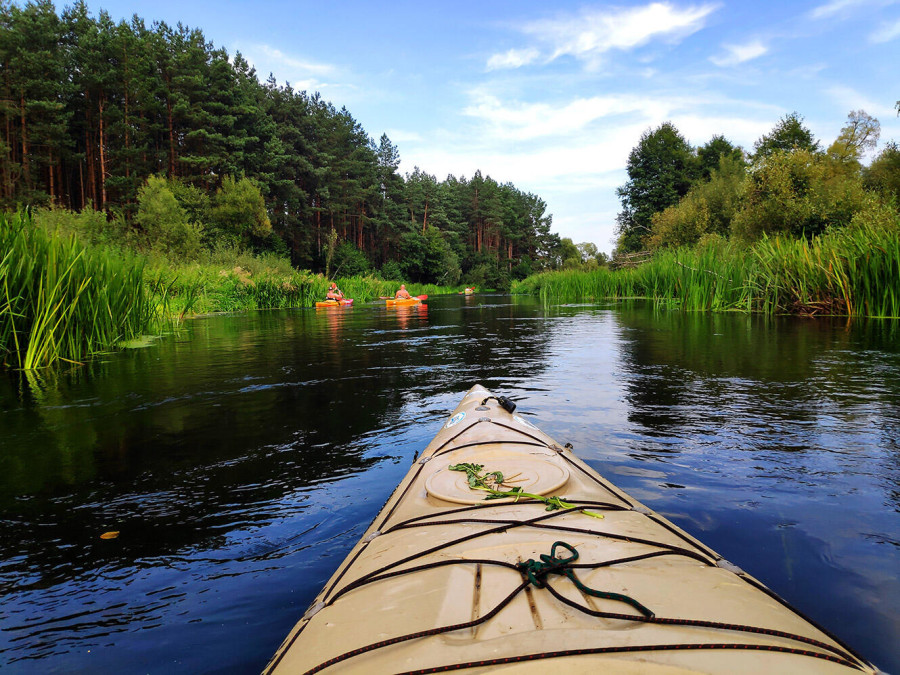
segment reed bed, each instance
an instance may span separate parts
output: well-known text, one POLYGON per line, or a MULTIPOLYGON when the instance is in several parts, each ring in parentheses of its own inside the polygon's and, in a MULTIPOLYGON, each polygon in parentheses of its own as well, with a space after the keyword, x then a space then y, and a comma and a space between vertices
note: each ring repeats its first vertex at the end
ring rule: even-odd
POLYGON ((536 275, 516 284, 512 292, 538 294, 545 303, 570 302, 591 302, 603 299, 652 298, 660 302, 695 311, 722 311, 752 308, 754 295, 747 281, 755 274, 756 262, 725 252, 723 248, 698 250, 661 251, 649 261, 637 267, 613 271, 605 267, 587 272, 571 270, 536 275))
POLYGON ((35 226, 28 214, 0 214, 0 356, 4 365, 29 370, 48 366, 58 361, 79 362, 90 354, 105 350, 119 342, 139 336, 146 330, 154 315, 143 285, 143 262, 137 258, 84 247, 75 238, 52 234, 35 226))
POLYGON ((889 208, 878 207, 861 214, 851 225, 808 240, 779 237, 763 239, 752 246, 723 243, 692 249, 658 251, 649 261, 637 267, 613 271, 603 268, 592 271, 564 271, 541 273, 514 284, 513 292, 539 295, 546 304, 566 302, 594 302, 602 299, 645 298, 687 311, 742 311, 772 314, 834 315, 900 318, 900 217, 889 208))

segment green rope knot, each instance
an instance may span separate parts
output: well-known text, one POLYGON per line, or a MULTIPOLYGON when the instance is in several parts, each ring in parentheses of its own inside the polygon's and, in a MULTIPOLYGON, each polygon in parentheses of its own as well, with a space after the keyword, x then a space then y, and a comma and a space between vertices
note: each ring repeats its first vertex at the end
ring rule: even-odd
POLYGON ((587 595, 626 603, 648 618, 653 618, 655 614, 636 600, 623 594, 595 590, 583 584, 575 575, 570 565, 578 559, 579 555, 575 548, 566 542, 557 541, 552 544, 550 554, 540 554, 540 562, 533 559, 518 563, 516 567, 527 581, 538 588, 545 588, 547 575, 552 573, 564 575, 572 581, 578 589, 587 595), (561 557, 556 554, 559 547, 566 549, 571 554, 566 557, 561 557))
POLYGON ((578 559, 578 553, 574 547, 562 541, 557 541, 552 544, 550 555, 540 554, 541 562, 531 559, 517 564, 516 566, 527 580, 538 588, 544 588, 546 576, 551 573, 564 574, 568 577, 566 566, 578 559), (556 553, 557 547, 562 547, 569 551, 571 555, 565 558, 558 557, 556 553))

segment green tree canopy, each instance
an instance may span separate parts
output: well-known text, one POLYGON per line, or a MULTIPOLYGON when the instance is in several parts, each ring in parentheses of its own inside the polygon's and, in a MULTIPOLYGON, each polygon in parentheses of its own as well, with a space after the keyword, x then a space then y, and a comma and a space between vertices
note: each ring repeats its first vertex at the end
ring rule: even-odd
POLYGON ((880 135, 880 124, 877 119, 869 115, 863 109, 849 112, 847 123, 842 129, 836 140, 828 148, 827 155, 839 163, 854 163, 859 164, 865 153, 875 148, 880 135))
POLYGON ((190 223, 187 212, 180 206, 166 179, 160 176, 151 176, 140 190, 138 196, 138 207, 135 219, 138 225, 142 227, 150 246, 165 253, 177 253, 189 258, 196 256, 200 251, 201 235, 202 230, 199 225, 190 223))
POLYGON ((627 162, 628 182, 616 190, 622 202, 622 211, 618 214, 619 249, 625 252, 641 250, 644 246, 644 239, 651 231, 652 216, 677 202, 686 194, 698 171, 697 162, 690 145, 671 122, 666 122, 657 129, 646 131, 641 137, 638 146, 631 151, 627 162))
POLYGON ((897 143, 892 141, 887 144, 881 152, 864 172, 863 177, 866 188, 879 192, 887 198, 893 197, 900 202, 900 147, 897 143))
POLYGON ((697 155, 698 159, 700 176, 708 179, 714 170, 718 169, 720 164, 720 158, 726 157, 738 162, 744 163, 744 157, 743 150, 739 147, 734 145, 722 135, 716 134, 707 143, 697 148, 697 155))
POLYGON ((763 234, 781 232, 797 237, 804 236, 809 237, 823 232, 826 228, 846 226, 863 204, 865 196, 859 176, 835 175, 828 170, 827 159, 819 153, 799 149, 789 152, 776 152, 754 166, 749 175, 742 207, 734 217, 733 232, 742 238, 752 240, 763 234))
POLYGON ((771 132, 762 136, 754 145, 754 157, 758 159, 767 157, 777 151, 788 152, 795 150, 802 150, 815 153, 819 151, 819 143, 808 128, 803 125, 803 117, 797 112, 793 112, 780 119, 771 132))
POLYGON ((223 235, 244 246, 248 246, 252 237, 263 237, 271 231, 271 225, 266 210, 264 201, 258 186, 252 181, 246 178, 236 179, 226 175, 215 195, 209 217, 209 226, 216 229, 223 235))

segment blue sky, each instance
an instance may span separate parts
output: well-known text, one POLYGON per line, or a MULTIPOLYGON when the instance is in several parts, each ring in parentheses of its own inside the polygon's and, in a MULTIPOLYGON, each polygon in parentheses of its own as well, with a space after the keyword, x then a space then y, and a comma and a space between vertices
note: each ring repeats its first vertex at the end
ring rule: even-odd
POLYGON ((693 146, 703 144, 717 133, 748 149, 784 115, 797 110, 824 147, 835 139, 851 110, 862 109, 882 122, 880 149, 887 140, 900 141, 900 123, 893 105, 900 97, 900 0, 853 0, 721 2, 586 2, 517 0, 433 2, 348 1, 284 2, 87 0, 93 14, 104 8, 117 20, 137 14, 149 22, 160 20, 197 27, 217 46, 243 53, 264 80, 271 72, 279 82, 320 94, 338 107, 345 106, 375 140, 385 132, 399 148, 403 174, 417 166, 441 180, 449 174, 470 176, 477 170, 546 200, 556 232, 577 242, 592 241, 605 251, 612 250, 619 202, 614 189, 626 181, 626 158, 644 131, 671 120, 693 146))

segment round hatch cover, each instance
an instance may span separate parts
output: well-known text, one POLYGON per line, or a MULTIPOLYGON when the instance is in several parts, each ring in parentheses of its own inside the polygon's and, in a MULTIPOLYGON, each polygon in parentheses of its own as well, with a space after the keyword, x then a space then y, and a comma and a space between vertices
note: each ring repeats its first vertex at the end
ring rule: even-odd
MULTIPOLYGON (((499 471, 503 474, 504 482, 498 489, 507 491, 513 487, 521 487, 523 492, 544 496, 558 489, 568 481, 569 473, 567 468, 549 459, 527 456, 508 456, 502 457, 479 457, 467 458, 468 461, 483 464, 482 474, 499 471)), ((483 502, 487 494, 484 490, 469 488, 466 471, 452 471, 446 466, 437 470, 426 479, 425 486, 428 493, 435 498, 454 503, 473 504, 483 502)), ((495 500, 500 502, 512 500, 508 498, 495 500)))

